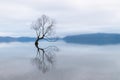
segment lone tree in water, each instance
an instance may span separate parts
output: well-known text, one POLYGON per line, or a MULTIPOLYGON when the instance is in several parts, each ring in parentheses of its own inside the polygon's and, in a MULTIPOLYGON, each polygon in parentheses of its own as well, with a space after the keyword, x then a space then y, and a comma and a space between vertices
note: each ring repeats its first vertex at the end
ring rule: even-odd
POLYGON ((52 41, 52 37, 54 36, 54 30, 53 32, 54 27, 54 23, 55 24, 53 19, 51 19, 47 16, 46 15, 42 15, 41 17, 36 20, 36 21, 32 23, 32 29, 36 32, 37 38, 35 42, 36 47, 38 47, 38 41, 42 39, 44 39, 48 41, 52 41))

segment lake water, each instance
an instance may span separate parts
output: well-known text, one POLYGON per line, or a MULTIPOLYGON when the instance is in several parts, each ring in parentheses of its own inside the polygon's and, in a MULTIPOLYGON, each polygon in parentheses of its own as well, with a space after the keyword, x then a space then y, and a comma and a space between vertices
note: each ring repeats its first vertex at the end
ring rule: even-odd
POLYGON ((53 43, 45 42, 40 42, 39 46, 40 48, 39 50, 35 47, 33 42, 27 43, 21 43, 17 42, 11 43, 0 43, 0 80, 120 80, 120 45, 100 45, 102 46, 94 45, 86 45, 74 44, 70 44, 60 41, 56 42, 51 42, 53 43))

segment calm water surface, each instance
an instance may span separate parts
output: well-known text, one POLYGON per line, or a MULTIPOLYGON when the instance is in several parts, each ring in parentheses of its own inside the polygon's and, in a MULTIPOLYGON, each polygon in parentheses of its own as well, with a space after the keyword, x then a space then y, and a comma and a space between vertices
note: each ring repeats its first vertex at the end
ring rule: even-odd
POLYGON ((39 50, 34 46, 34 43, 20 43, 16 42, 12 43, 0 43, 0 80, 120 80, 120 45, 105 45, 101 46, 91 45, 85 45, 69 44, 61 41, 61 42, 50 43, 46 42, 41 42, 39 46, 40 47, 39 50))

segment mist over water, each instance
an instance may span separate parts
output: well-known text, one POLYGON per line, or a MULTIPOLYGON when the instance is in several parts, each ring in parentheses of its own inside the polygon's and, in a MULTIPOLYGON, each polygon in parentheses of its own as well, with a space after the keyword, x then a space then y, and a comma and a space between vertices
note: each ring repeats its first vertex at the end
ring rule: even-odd
POLYGON ((58 41, 58 42, 51 43, 47 42, 40 42, 39 46, 41 49, 38 53, 38 51, 34 45, 34 42, 24 43, 15 42, 11 43, 0 43, 0 80, 120 80, 120 75, 119 77, 120 71, 120 48, 120 44, 112 45, 89 45, 85 44, 85 45, 78 44, 74 44, 66 43, 62 41, 58 41), (43 49, 44 51, 44 56, 43 53, 43 49))

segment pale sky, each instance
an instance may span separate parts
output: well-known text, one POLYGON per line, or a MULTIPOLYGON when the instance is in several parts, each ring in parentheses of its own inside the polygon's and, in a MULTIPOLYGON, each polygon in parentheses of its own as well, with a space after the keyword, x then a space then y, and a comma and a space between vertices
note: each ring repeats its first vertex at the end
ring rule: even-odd
POLYGON ((62 36, 74 34, 93 33, 103 33, 101 32, 108 33, 120 33, 120 0, 0 0, 0 36, 35 36, 35 35, 34 31, 30 28, 30 24, 39 17, 43 14, 47 15, 52 18, 55 19, 56 23, 56 31, 57 35, 62 36))

